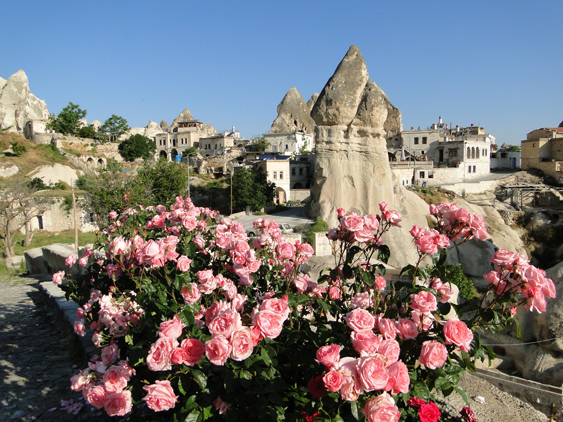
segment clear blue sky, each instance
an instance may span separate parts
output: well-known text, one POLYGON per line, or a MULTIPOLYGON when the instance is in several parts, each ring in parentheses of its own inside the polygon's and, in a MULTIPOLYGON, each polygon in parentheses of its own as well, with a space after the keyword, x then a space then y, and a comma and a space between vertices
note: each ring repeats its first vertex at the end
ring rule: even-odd
POLYGON ((69 1, 4 1, 0 29, 0 75, 6 79, 21 68, 27 73, 32 93, 47 103, 50 112, 57 114, 70 100, 88 111, 87 119, 103 121, 113 113, 125 117, 133 127, 146 126, 149 121, 172 120, 187 106, 195 118, 212 125, 219 131, 235 126, 247 138, 267 131, 277 114, 275 109, 291 86, 295 86, 307 101, 314 92, 320 92, 351 44, 360 47, 371 77, 402 112, 404 128, 429 126, 441 115, 446 123, 483 126, 497 138, 497 143, 518 144, 533 128, 557 126, 563 119, 563 1, 489 1, 330 1, 243 1, 131 1, 127 0, 69 1))

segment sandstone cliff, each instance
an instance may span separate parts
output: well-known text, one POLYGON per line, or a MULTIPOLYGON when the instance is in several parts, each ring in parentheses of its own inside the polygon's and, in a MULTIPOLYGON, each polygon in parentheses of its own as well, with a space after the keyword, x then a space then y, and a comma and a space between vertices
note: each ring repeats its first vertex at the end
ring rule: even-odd
MULTIPOLYGON (((387 202, 391 209, 397 209, 404 217, 403 226, 409 228, 413 225, 426 226, 427 204, 415 194, 406 190, 394 178, 389 165, 386 144, 386 128, 400 128, 400 112, 392 105, 383 91, 370 80, 366 64, 358 47, 352 46, 327 83, 312 108, 311 115, 316 124, 316 164, 309 211, 312 217, 320 217, 333 226, 337 224, 336 210, 341 207, 349 211, 355 211, 362 215, 379 212, 379 202, 387 202)), ((401 266, 416 259, 417 253, 407 230, 393 230, 385 241, 395 253, 390 260, 391 265, 401 266)))
POLYGON ((49 114, 46 103, 31 93, 27 76, 23 70, 20 70, 5 80, 0 77, 0 129, 10 132, 22 133, 26 123, 30 120, 48 118, 49 114))
POLYGON ((292 132, 298 130, 303 130, 310 133, 314 131, 315 124, 310 115, 311 108, 304 100, 302 96, 296 88, 292 87, 287 93, 277 108, 278 115, 271 126, 271 131, 275 133, 283 133, 292 132))

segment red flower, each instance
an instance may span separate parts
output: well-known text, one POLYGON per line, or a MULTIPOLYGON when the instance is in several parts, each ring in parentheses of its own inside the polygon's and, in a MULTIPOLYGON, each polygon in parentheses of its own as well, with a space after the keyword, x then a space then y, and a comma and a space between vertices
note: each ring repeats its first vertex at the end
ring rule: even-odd
POLYGON ((416 409, 420 409, 421 406, 426 404, 428 403, 424 400, 416 397, 412 397, 407 401, 407 405, 416 409))
POLYGON ((300 414, 302 418, 303 419, 308 422, 312 422, 318 419, 315 417, 321 413, 319 412, 317 412, 310 416, 304 411, 301 411, 300 414))
POLYGON ((462 417, 464 422, 478 422, 476 417, 474 413, 471 408, 467 407, 463 407, 461 412, 460 413, 462 417))
POLYGON ((316 399, 320 399, 326 390, 323 379, 323 375, 318 375, 320 376, 315 377, 310 380, 308 384, 308 388, 310 392, 316 399))
POLYGON ((422 404, 418 412, 421 422, 435 422, 439 420, 441 413, 438 408, 434 403, 430 402, 429 404, 422 404))

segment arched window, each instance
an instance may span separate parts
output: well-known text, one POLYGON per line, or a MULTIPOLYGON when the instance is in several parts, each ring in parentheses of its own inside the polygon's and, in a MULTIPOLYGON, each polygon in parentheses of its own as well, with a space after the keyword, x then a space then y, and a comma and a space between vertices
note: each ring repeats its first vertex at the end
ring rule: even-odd
POLYGON ((479 159, 480 157, 480 149, 478 148, 476 148, 476 158, 479 159))
POLYGON ((467 147, 467 157, 468 159, 471 158, 471 151, 470 147, 467 147))
POLYGON ((471 149, 471 158, 474 159, 475 159, 475 149, 473 146, 471 149))

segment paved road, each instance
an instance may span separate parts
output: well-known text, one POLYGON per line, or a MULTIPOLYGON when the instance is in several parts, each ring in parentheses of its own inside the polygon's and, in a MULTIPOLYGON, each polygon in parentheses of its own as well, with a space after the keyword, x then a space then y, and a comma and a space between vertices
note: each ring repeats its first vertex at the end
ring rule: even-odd
POLYGON ((254 221, 260 218, 266 218, 275 221, 279 224, 286 223, 292 227, 309 223, 314 223, 314 220, 307 217, 305 207, 295 207, 287 211, 272 215, 268 215, 256 216, 254 215, 238 217, 235 221, 242 223, 246 229, 250 229, 254 221))
POLYGON ((48 306, 44 296, 38 289, 38 278, 0 275, 0 421, 104 421, 109 420, 90 406, 85 407, 76 415, 66 413, 60 406, 61 400, 72 400, 83 404, 82 395, 71 391, 69 379, 79 367, 83 366, 80 349, 76 347, 70 339, 69 332, 63 328, 54 311, 48 306))

